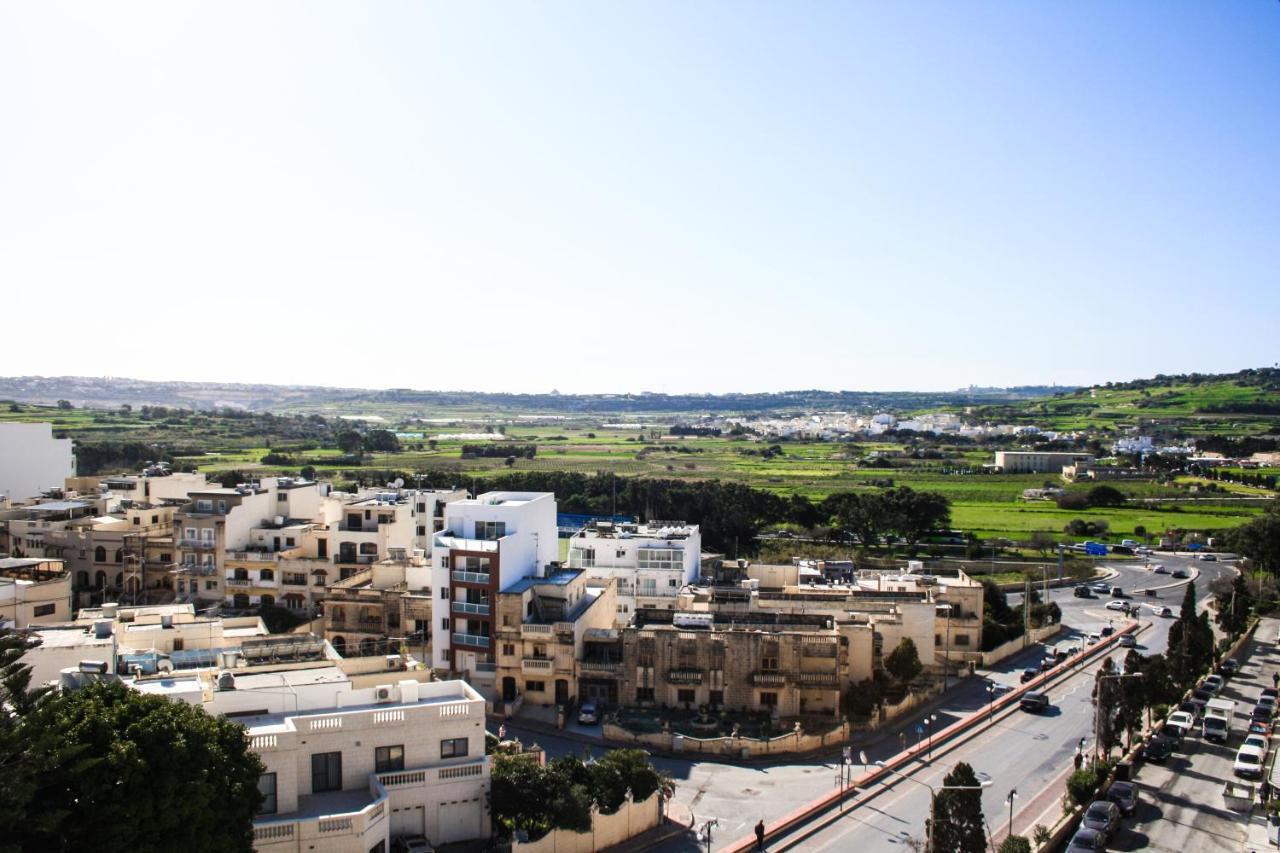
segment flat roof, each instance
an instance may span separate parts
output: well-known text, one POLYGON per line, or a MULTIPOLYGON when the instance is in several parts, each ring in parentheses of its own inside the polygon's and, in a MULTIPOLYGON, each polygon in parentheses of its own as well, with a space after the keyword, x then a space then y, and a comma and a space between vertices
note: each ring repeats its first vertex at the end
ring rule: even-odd
POLYGON ((57 511, 68 511, 74 509, 91 507, 92 503, 88 501, 65 500, 41 503, 27 506, 22 508, 32 511, 52 512, 57 511))
POLYGON ((552 575, 543 578, 533 577, 527 577, 519 579, 505 589, 500 591, 504 593, 522 593, 536 586, 560 586, 567 585, 583 574, 582 570, 573 569, 569 570, 561 570, 552 575))

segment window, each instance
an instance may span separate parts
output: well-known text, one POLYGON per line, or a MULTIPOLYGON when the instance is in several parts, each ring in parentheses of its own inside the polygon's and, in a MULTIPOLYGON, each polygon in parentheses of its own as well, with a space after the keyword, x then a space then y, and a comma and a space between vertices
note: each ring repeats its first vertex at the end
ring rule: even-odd
POLYGON ((317 539, 317 554, 319 559, 327 559, 327 539, 317 539))
POLYGON ((157 515, 152 515, 150 524, 154 525, 158 523, 159 516, 157 515))
POLYGON ((196 501, 197 511, 202 512, 211 512, 213 505, 211 500, 201 499, 196 501))
POLYGON ((328 752, 312 754, 312 793, 342 790, 342 752, 328 752))
POLYGON ((543 692, 545 689, 545 682, 541 681, 526 681, 525 686, 526 692, 543 692))
POLYGON ((943 644, 942 634, 935 634, 935 646, 941 647, 943 644))
POLYGON ((295 537, 285 537, 285 543, 287 547, 293 547, 296 545, 296 541, 295 537))
POLYGON ((691 689, 679 689, 677 692, 677 701, 681 703, 686 703, 693 704, 696 700, 695 690, 691 689))
POLYGON ((957 646, 969 646, 970 642, 970 638, 968 634, 959 634, 954 636, 954 644, 957 646))
POLYGON ((360 543, 359 552, 362 555, 376 555, 378 552, 377 543, 369 542, 360 543))
POLYGON ((778 705, 777 692, 760 692, 760 705, 766 707, 772 708, 778 705))
POLYGON ((502 647, 502 654, 506 656, 515 656, 515 651, 514 644, 510 643, 504 643, 502 647))
POLYGON ((37 617, 54 615, 56 608, 56 604, 51 603, 49 604, 36 605, 33 610, 33 616, 37 617))
POLYGON ((259 581, 274 581, 274 571, 271 569, 261 569, 259 575, 259 581))
POLYGON ((277 773, 261 773, 258 782, 258 788, 264 799, 259 809, 259 814, 273 814, 277 812, 277 773))
POLYGON ((227 504, 225 500, 220 499, 217 503, 218 507, 218 512, 222 514, 226 514, 227 510, 227 504))
POLYGON ((468 755, 468 738, 454 738, 452 739, 445 739, 440 741, 441 758, 463 757, 468 755))
POLYGON ((197 539, 197 528, 185 528, 185 537, 187 540, 194 541, 197 539))
POLYGON ((136 526, 140 526, 140 517, 136 516, 132 518, 132 524, 136 526))
POLYGON ((442 568, 447 570, 451 568, 450 563, 450 556, 441 556, 441 564, 442 568))
POLYGON ((443 631, 448 632, 450 629, 450 620, 447 618, 443 618, 441 621, 441 627, 443 631))
POLYGON ((477 521, 475 524, 475 538, 481 540, 495 540, 503 538, 506 534, 505 522, 493 521, 477 521))
POLYGON ((426 529, 425 525, 418 525, 416 528, 416 535, 421 537, 426 535, 426 529))
POLYGON ((442 600, 449 600, 449 587, 441 587, 439 591, 439 598, 442 600))
POLYGON ((678 586, 678 579, 669 579, 669 587, 674 588, 678 586))
POLYGON ((762 671, 778 671, 778 657, 764 657, 762 660, 762 671))
POLYGON ((205 528, 201 530, 201 538, 204 543, 212 543, 214 540, 214 528, 205 528))
POLYGON ((636 687, 636 702, 646 702, 650 703, 654 702, 655 692, 653 687, 636 687))
POLYGON ((711 690, 709 693, 709 704, 713 706, 720 706, 724 704, 724 690, 711 690))
POLYGON ((174 651, 180 651, 184 650, 184 642, 183 638, 173 638, 172 649, 174 651))
POLYGON ((208 579, 205 583, 205 590, 214 590, 218 587, 216 581, 208 581, 208 579))
POLYGON ((683 556, 682 551, 675 549, 645 548, 637 548, 638 568, 643 569, 654 569, 677 570, 683 568, 683 556))
POLYGON ((404 749, 403 745, 379 747, 375 748, 375 772, 380 773, 404 770, 404 749))
POLYGON ((95 562, 106 562, 106 550, 104 546, 99 546, 95 548, 94 557, 95 562))

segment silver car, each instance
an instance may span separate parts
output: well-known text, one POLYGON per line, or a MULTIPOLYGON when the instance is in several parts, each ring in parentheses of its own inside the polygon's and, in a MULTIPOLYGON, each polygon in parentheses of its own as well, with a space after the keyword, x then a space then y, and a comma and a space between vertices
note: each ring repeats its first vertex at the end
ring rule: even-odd
POLYGON ((1109 839, 1119 828, 1121 821, 1121 814, 1118 806, 1113 802, 1105 800, 1096 800, 1089 805, 1084 814, 1082 820, 1083 826, 1097 831, 1109 839))

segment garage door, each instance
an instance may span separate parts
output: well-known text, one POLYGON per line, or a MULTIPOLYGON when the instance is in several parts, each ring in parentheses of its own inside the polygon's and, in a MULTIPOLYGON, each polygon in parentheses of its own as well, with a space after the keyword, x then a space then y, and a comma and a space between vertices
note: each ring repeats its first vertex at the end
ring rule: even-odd
POLYGON ((426 807, 422 805, 393 808, 391 816, 391 834, 392 838, 409 835, 418 835, 425 834, 424 811, 426 807))
POLYGON ((477 838, 483 835, 481 830, 482 804, 480 798, 469 800, 440 803, 438 815, 440 839, 431 839, 436 845, 477 838))

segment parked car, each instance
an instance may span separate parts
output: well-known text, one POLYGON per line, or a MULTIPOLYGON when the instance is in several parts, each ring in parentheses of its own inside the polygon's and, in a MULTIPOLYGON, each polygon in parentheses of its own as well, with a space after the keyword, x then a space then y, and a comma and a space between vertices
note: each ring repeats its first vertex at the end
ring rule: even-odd
POLYGON ((1020 679, 1021 683, 1026 683, 1040 675, 1040 670, 1037 668, 1027 668, 1022 673, 1020 679))
POLYGON ((1270 735, 1271 729, 1269 722, 1257 720, 1251 720, 1247 728, 1248 734, 1266 737, 1270 735))
POLYGON ((1268 707, 1274 716, 1274 714, 1277 704, 1276 698, 1270 697, 1264 697, 1259 698, 1256 704, 1256 707, 1268 707))
POLYGON ((1102 640, 1102 634, 1098 632, 1090 632, 1086 638, 1086 644, 1091 645, 1096 644, 1102 640))
POLYGON ((1122 611, 1126 610, 1128 606, 1126 602, 1119 600, 1111 600, 1105 604, 1106 609, 1116 611, 1122 611))
POLYGON ((1039 713, 1046 710, 1050 707, 1049 699, 1046 693, 1038 691, 1033 691, 1026 694, 1021 698, 1020 705, 1021 710, 1033 713, 1039 713))
POLYGON ((1275 701, 1280 694, 1275 688, 1264 688, 1261 693, 1260 699, 1265 699, 1269 698, 1275 701))
POLYGON ((1138 788, 1135 783, 1127 781, 1114 781, 1107 791, 1106 799, 1115 804, 1120 810, 1123 815, 1131 815, 1135 811, 1138 801, 1138 788))
POLYGON ((1239 664, 1235 658, 1226 658, 1218 667, 1218 672, 1225 677, 1229 677, 1233 676, 1238 672, 1239 664))
POLYGON ((578 716, 578 722, 583 725, 596 725, 599 721, 599 708, 597 700, 589 699, 581 704, 578 716))
POLYGON ((1180 568, 1172 570, 1171 574, 1171 578, 1181 579, 1188 578, 1188 573, 1184 570, 1180 568))
POLYGON ((1095 853, 1095 851, 1104 851, 1107 838, 1103 833, 1088 827, 1081 827, 1071 839, 1066 848, 1066 853, 1095 853))
POLYGON ((1184 737, 1195 728, 1195 720, 1193 715, 1185 711, 1176 711, 1167 718, 1164 724, 1162 731, 1173 733, 1180 739, 1184 737))
POLYGON ((1219 693, 1225 681, 1220 675, 1214 674, 1208 676, 1201 682, 1200 687, 1215 695, 1219 693))
POLYGON ((1274 714, 1274 706, 1262 705, 1257 705, 1253 710, 1250 715, 1251 720, 1262 722, 1270 722, 1274 714))
POLYGON ((1115 628, 1110 624, 1101 628, 1100 635, 1103 637, 1109 637, 1115 632, 1115 628))
POLYGON ((1255 745, 1246 744, 1237 751, 1233 769, 1236 776, 1251 778, 1260 776, 1262 772, 1266 750, 1255 745))
POLYGON ((1243 742, 1242 746, 1253 745, 1263 750, 1264 756, 1268 748, 1268 742, 1265 736, 1258 734, 1248 734, 1243 742))
POLYGON ((1120 810, 1116 804, 1107 800, 1096 800, 1087 807, 1082 818, 1082 825, 1088 828, 1096 830, 1105 835, 1108 840, 1119 828, 1121 821, 1120 810))
POLYGON ((1186 701, 1180 702, 1176 710, 1179 711, 1188 713, 1194 719, 1203 709, 1201 706, 1194 702, 1188 700, 1186 701))
POLYGON ((1163 564, 1156 564, 1152 569, 1153 572, 1157 574, 1166 574, 1169 572, 1163 564))
POLYGON ((434 848, 424 836, 420 835, 414 835, 410 836, 404 836, 395 840, 392 845, 392 850, 398 853, 434 853, 434 848))
POLYGON ((1143 755, 1146 760, 1156 763, 1163 763, 1173 752, 1177 742, 1175 738, 1160 734, 1156 734, 1143 746, 1143 755))
POLYGON ((1122 648, 1136 648, 1136 638, 1131 634, 1123 634, 1117 641, 1117 645, 1122 648))
POLYGON ((1212 694, 1208 691, 1202 688, 1198 688, 1192 692, 1191 698, 1187 700, 1198 706, 1198 713, 1202 714, 1209 700, 1213 698, 1212 694))

